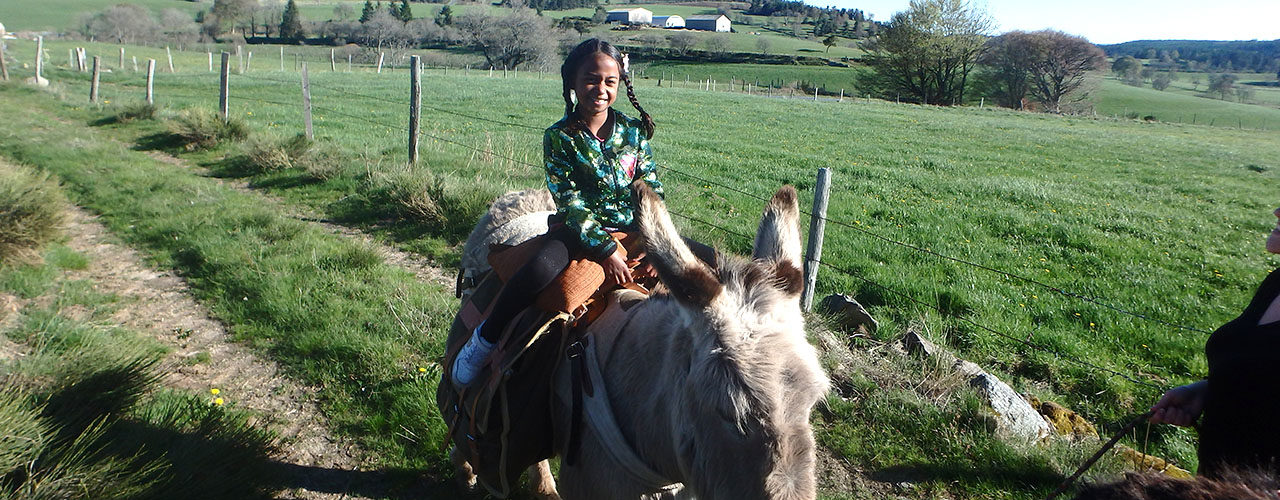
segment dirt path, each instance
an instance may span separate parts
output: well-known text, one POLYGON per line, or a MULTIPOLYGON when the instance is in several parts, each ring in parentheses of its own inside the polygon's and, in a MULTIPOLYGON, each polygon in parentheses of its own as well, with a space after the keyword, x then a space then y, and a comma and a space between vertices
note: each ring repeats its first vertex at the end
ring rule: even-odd
POLYGON ((225 326, 193 299, 186 281, 172 273, 149 268, 132 248, 116 243, 113 235, 88 212, 74 208, 68 230, 70 248, 87 256, 90 262, 85 270, 68 271, 68 278, 92 280, 97 291, 119 295, 122 305, 111 319, 128 328, 147 333, 174 349, 160 365, 165 385, 203 394, 212 401, 211 389, 217 388, 226 405, 253 411, 259 417, 255 424, 273 430, 280 435, 280 450, 274 458, 282 464, 285 488, 279 498, 315 499, 364 498, 347 492, 378 492, 377 473, 356 473, 364 462, 364 452, 352 442, 334 436, 328 429, 326 420, 313 401, 316 388, 303 386, 285 377, 274 362, 260 358, 231 339, 225 326))

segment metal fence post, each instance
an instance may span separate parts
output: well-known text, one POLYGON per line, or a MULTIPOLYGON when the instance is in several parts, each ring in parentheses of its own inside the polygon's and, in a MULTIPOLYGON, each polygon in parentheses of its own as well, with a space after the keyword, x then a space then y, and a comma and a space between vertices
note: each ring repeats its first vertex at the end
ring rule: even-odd
POLYGON ((230 53, 223 51, 221 55, 220 84, 219 107, 219 111, 225 122, 229 120, 229 75, 230 53))

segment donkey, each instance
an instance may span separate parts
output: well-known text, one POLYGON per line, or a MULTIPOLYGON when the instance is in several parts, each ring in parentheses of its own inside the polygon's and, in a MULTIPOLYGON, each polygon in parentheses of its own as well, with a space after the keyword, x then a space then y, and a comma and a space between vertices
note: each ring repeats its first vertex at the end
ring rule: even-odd
MULTIPOLYGON (((598 360, 617 428, 637 458, 664 479, 683 486, 665 489, 636 480, 604 449, 606 445, 596 432, 581 431, 574 463, 562 463, 558 493, 566 499, 696 498, 703 499, 811 499, 816 496, 815 445, 809 421, 810 410, 828 391, 829 381, 819 364, 816 350, 807 342, 799 300, 802 282, 797 194, 789 185, 779 190, 766 207, 756 235, 751 259, 721 255, 713 266, 696 258, 675 228, 662 200, 641 181, 631 186, 637 201, 637 221, 651 262, 663 283, 647 299, 635 292, 627 309, 625 326, 613 339, 609 357, 598 360)), ((555 408, 558 455, 565 456, 571 418, 568 403, 561 398, 555 408)), ((534 490, 555 499, 556 489, 545 462, 529 469, 534 490)), ((518 216, 489 214, 488 220, 513 220, 518 216)), ((562 385, 569 375, 561 372, 555 379, 562 385)))

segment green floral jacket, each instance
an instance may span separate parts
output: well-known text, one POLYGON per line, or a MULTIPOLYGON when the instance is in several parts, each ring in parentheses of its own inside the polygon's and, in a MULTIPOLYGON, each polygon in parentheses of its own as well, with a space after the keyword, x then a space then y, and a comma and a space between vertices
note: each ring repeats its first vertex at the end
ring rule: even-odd
POLYGON ((613 110, 614 125, 612 134, 602 141, 587 132, 569 132, 566 117, 546 129, 544 136, 544 155, 547 185, 557 205, 557 215, 571 230, 575 231, 587 256, 598 261, 607 257, 615 251, 617 244, 605 228, 624 229, 633 224, 634 207, 629 185, 634 179, 643 179, 661 196, 663 187, 656 177, 656 168, 648 142, 643 133, 640 121, 613 110))

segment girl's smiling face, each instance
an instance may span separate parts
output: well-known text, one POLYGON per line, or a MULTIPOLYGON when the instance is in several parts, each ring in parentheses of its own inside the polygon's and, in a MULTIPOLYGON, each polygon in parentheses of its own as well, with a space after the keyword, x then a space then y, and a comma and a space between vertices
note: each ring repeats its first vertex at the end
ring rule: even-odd
POLYGON ((618 88, 621 79, 619 66, 615 59, 603 53, 596 53, 581 65, 574 86, 574 90, 578 100, 577 111, 581 117, 586 118, 605 112, 616 100, 618 88))

